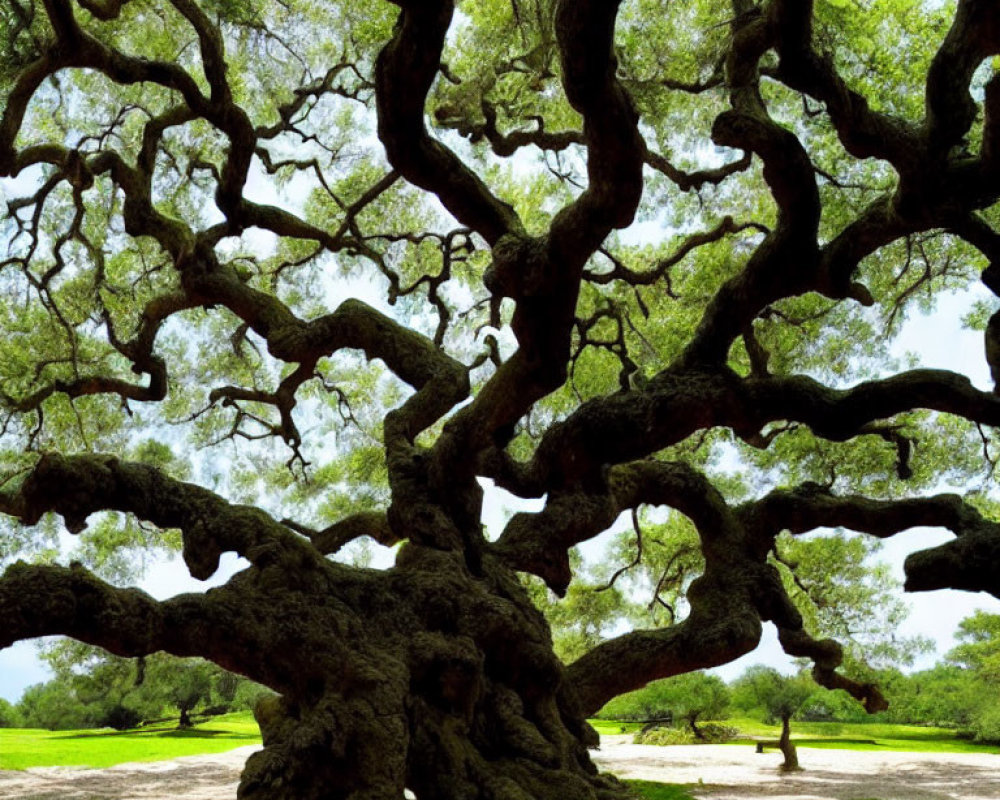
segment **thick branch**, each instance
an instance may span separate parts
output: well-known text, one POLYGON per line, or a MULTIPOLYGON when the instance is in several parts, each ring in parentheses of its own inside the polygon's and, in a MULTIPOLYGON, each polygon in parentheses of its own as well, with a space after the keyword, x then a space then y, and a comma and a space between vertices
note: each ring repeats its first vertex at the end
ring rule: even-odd
POLYGON ((599 472, 602 466, 636 460, 685 439, 697 430, 718 426, 730 427, 741 437, 755 436, 767 423, 783 420, 807 424, 817 436, 842 442, 865 432, 864 428, 872 422, 920 408, 954 414, 983 424, 1000 425, 1000 399, 995 394, 977 390, 965 376, 944 370, 912 370, 885 379, 865 382, 848 389, 832 389, 807 376, 752 376, 742 380, 729 370, 708 371, 668 369, 652 380, 644 390, 620 393, 586 402, 566 420, 549 428, 525 472, 539 485, 556 486, 571 485, 599 472))
POLYGON ((347 544, 366 535, 387 548, 397 544, 400 540, 390 526, 385 512, 360 512, 346 517, 319 531, 312 530, 286 519, 282 523, 309 538, 316 549, 325 555, 331 555, 337 553, 347 544))
POLYGON ((0 512, 16 517, 24 524, 33 525, 48 511, 63 516, 68 531, 78 533, 85 529, 88 515, 105 510, 129 512, 162 528, 179 528, 183 535, 183 557, 193 577, 205 580, 217 570, 221 553, 234 551, 253 563, 262 565, 279 561, 317 562, 322 557, 316 550, 257 508, 232 505, 217 495, 196 485, 174 480, 150 465, 118 461, 115 457, 94 455, 68 456, 48 454, 41 459, 17 488, 0 494, 0 512))
POLYGON ((17 562, 0 575, 0 616, 4 621, 0 634, 0 649, 19 641, 49 635, 66 635, 103 648, 121 656, 145 655, 167 647, 167 637, 171 632, 165 606, 138 589, 119 589, 98 579, 81 567, 64 567, 17 562))
POLYGON ((426 97, 439 68, 444 41, 454 10, 452 0, 436 0, 428 3, 398 2, 402 9, 395 34, 379 55, 376 67, 376 98, 378 113, 378 136, 385 146, 388 160, 409 182, 434 193, 459 222, 477 231, 491 245, 506 233, 523 233, 523 227, 512 207, 496 198, 485 184, 450 149, 429 137, 424 122, 426 97))
POLYGON ((634 631, 599 645, 567 668, 567 681, 575 688, 583 713, 591 716, 613 697, 642 687, 651 681, 727 663, 754 649, 760 640, 762 626, 756 610, 740 595, 740 587, 734 586, 728 597, 720 591, 711 610, 693 608, 689 617, 677 625, 665 629, 634 631))

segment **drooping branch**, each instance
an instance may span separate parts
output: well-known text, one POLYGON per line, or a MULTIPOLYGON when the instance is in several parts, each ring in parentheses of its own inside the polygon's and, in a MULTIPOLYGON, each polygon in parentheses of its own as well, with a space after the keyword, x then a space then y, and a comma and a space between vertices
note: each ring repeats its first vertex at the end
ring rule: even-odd
POLYGON ((836 671, 843 661, 843 647, 832 639, 816 640, 801 628, 788 628, 778 624, 779 641, 784 651, 791 656, 811 659, 814 663, 812 674, 814 679, 819 685, 832 690, 840 689, 846 691, 861 703, 869 714, 886 710, 889 705, 882 693, 875 684, 855 681, 836 671))
POLYGON ((783 528, 795 533, 804 533, 820 527, 842 527, 884 538, 914 527, 942 527, 956 534, 956 539, 943 545, 910 554, 904 564, 906 591, 927 591, 943 588, 959 588, 971 591, 985 591, 1000 597, 1000 583, 996 576, 995 563, 1000 554, 1000 524, 987 518, 959 495, 949 494, 893 500, 878 500, 856 495, 838 496, 815 484, 807 484, 791 490, 774 491, 759 500, 741 506, 737 511, 747 529, 763 540, 771 540, 783 528))

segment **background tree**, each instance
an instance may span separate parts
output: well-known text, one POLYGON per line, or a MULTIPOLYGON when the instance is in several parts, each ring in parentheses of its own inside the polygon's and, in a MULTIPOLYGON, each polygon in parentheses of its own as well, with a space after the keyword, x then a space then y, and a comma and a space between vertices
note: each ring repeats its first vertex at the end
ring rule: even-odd
POLYGON ((686 725, 697 740, 703 740, 704 736, 698 725, 699 720, 717 720, 725 718, 730 694, 727 686, 719 677, 699 672, 695 672, 651 683, 643 689, 617 697, 601 710, 600 716, 617 720, 636 720, 653 723, 666 721, 686 725))
POLYGON ((23 727, 21 716, 17 708, 8 701, 4 699, 0 699, 0 727, 7 728, 12 728, 23 727))
POLYGON ((970 672, 953 664, 940 663, 931 668, 904 675, 900 673, 880 673, 879 681, 891 701, 886 717, 890 722, 921 723, 957 727, 968 731, 971 727, 973 714, 982 699, 982 691, 975 678, 970 672))
POLYGON ((142 691, 142 681, 144 666, 135 659, 122 659, 110 657, 93 664, 86 673, 61 677, 57 676, 56 680, 66 680, 73 688, 76 698, 93 712, 95 720, 94 727, 110 727, 120 731, 137 727, 141 722, 159 717, 163 703, 149 699, 148 693, 142 691))
MULTIPOLYGON (((900 363, 889 350, 907 316, 953 289, 1000 290, 996 202, 1000 193, 1000 5, 984 0, 858 7, 832 0, 659 3, 648 0, 309 2, 296 0, 8 0, 0 9, 0 171, 5 195, 0 318, 0 508, 4 521, 0 644, 60 633, 129 658, 160 652, 203 657, 277 691, 256 709, 266 747, 248 761, 238 793, 245 799, 397 800, 408 787, 420 798, 622 798, 627 790, 592 769, 587 714, 646 683, 729 661, 754 648, 769 620, 788 654, 813 660, 816 682, 848 691, 873 711, 886 705, 875 685, 842 673, 843 647, 811 624, 781 567, 798 570, 776 538, 834 527, 881 539, 915 526, 943 526, 956 538, 906 560, 908 591, 956 588, 997 593, 1000 529, 991 495, 1000 395, 954 372, 900 363), (655 508, 672 544, 655 556, 666 573, 676 547, 698 540, 659 619, 629 632, 602 625, 603 641, 565 665, 521 577, 530 573, 561 597, 574 580, 570 551, 637 509, 655 508), (208 579, 230 551, 246 560, 223 587, 157 601, 122 581, 149 547, 181 553, 193 577, 208 579), (483 482, 536 502, 489 536, 483 529, 483 482), (397 549, 391 569, 375 569, 361 538, 397 549), (64 531, 80 541, 72 554, 61 546, 64 531)), ((967 317, 984 335, 985 364, 1000 378, 997 299, 982 290, 967 317)))
POLYGON ((191 712, 200 705, 206 705, 211 698, 213 671, 211 665, 202 660, 193 660, 177 663, 173 660, 164 660, 157 663, 150 678, 156 686, 155 691, 171 706, 179 712, 178 728, 187 728, 192 726, 191 712))
POLYGON ((53 730, 72 730, 99 727, 103 722, 102 718, 104 710, 94 705, 89 706, 79 699, 71 683, 57 678, 46 683, 29 686, 24 692, 17 705, 21 724, 27 728, 37 728, 53 730))
POLYGON ((784 757, 781 767, 783 771, 794 771, 800 769, 796 748, 791 739, 791 720, 817 691, 816 683, 806 674, 801 673, 791 676, 783 675, 773 668, 759 666, 748 669, 738 682, 739 690, 746 692, 764 709, 769 717, 775 720, 780 720, 782 727, 779 742, 779 746, 784 757))
POLYGON ((965 671, 966 681, 971 684, 960 697, 966 701, 966 722, 979 740, 1000 741, 1000 615, 978 611, 960 622, 956 637, 961 642, 947 654, 947 660, 965 671))

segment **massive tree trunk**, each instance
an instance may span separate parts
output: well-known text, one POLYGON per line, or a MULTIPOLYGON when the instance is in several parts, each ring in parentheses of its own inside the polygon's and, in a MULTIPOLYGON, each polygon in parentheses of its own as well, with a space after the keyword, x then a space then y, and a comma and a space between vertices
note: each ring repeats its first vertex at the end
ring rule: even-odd
POLYGON ((228 631, 230 646, 218 654, 226 663, 279 690, 282 694, 261 703, 256 712, 266 748, 249 760, 240 787, 240 797, 273 800, 353 800, 400 797, 405 786, 419 798, 532 800, 624 797, 628 793, 614 779, 599 776, 586 751, 597 742, 565 680, 565 670, 553 654, 547 623, 533 607, 513 573, 488 558, 476 576, 454 554, 406 544, 394 570, 366 573, 346 584, 337 568, 286 574, 276 568, 252 568, 220 593, 216 603, 253 606, 252 623, 228 631), (290 585, 286 592, 274 594, 276 580, 290 585))
MULTIPOLYGON (((2 288, 24 304, 2 318, 0 513, 28 526, 54 511, 78 534, 91 514, 112 510, 183 534, 183 555, 193 577, 208 580, 229 551, 251 564, 219 589, 162 601, 105 583, 82 567, 11 565, 0 579, 0 644, 61 633, 129 657, 163 651, 208 658, 279 692, 257 710, 266 748, 248 762, 239 794, 257 800, 398 800, 407 787, 422 800, 619 799, 627 790, 595 772, 586 750, 596 742, 584 719, 611 698, 660 678, 728 662, 757 646, 763 621, 774 621, 787 653, 813 659, 819 684, 848 690, 872 711, 886 706, 877 689, 840 675, 840 645, 811 636, 769 558, 778 534, 841 526, 882 538, 917 525, 949 528, 957 540, 908 559, 908 589, 956 587, 999 594, 1000 525, 957 495, 908 496, 912 435, 939 435, 929 411, 965 421, 972 444, 996 467, 983 427, 1000 426, 1000 398, 953 372, 920 368, 873 380, 870 348, 846 334, 813 333, 854 303, 883 303, 887 330, 925 280, 898 294, 885 246, 946 230, 990 259, 982 280, 1000 294, 1000 237, 988 222, 1000 193, 1000 77, 988 80, 979 131, 970 86, 982 61, 1000 52, 1000 10, 995 2, 963 0, 927 74, 925 121, 882 113, 814 45, 813 2, 735 0, 712 19, 696 14, 711 55, 628 54, 615 40, 620 0, 555 0, 525 29, 517 2, 469 15, 453 31, 454 0, 398 0, 396 25, 369 29, 332 3, 209 3, 198 0, 18 0, 3 20, 0 176, 34 184, 33 194, 10 201, 2 288), (696 528, 705 570, 684 590, 691 613, 678 624, 616 636, 564 667, 517 574, 530 572, 560 596, 573 580, 569 552, 642 505, 670 507, 696 528), (168 477, 164 421, 190 426, 189 446, 239 439, 280 439, 297 476, 316 458, 313 519, 323 525, 352 506, 365 509, 317 531, 168 477), (429 100, 446 81, 466 100, 454 129, 501 156, 532 146, 576 163, 548 198, 509 202, 427 126, 429 100), (717 145, 745 153, 722 167, 685 174, 652 149, 676 138, 651 87, 714 98, 693 117, 717 145), (612 238, 639 214, 691 231, 703 216, 643 179, 647 166, 684 191, 724 181, 757 163, 763 168, 712 194, 713 229, 690 233, 668 257, 612 238), (785 451, 800 464, 747 458, 751 484, 787 486, 737 504, 716 466, 723 445, 766 449, 787 433, 811 438, 785 451), (884 162, 863 200, 825 204, 828 190, 852 189, 812 160, 841 150, 853 159, 884 162), (324 284, 356 258, 386 283, 388 302, 415 301, 391 316, 324 284), (302 81, 266 91, 292 74, 247 53, 296 11, 277 43, 315 37, 325 45, 294 66, 302 81), (246 189, 265 175, 315 175, 318 200, 282 207, 256 202, 246 189), (514 516, 493 542, 483 534, 481 478, 543 506, 514 516), (485 76, 453 74, 448 48, 477 24, 501 44, 485 76), (402 548, 388 571, 346 567, 327 558, 359 535, 402 548), (350 137, 366 138, 334 98, 370 105, 383 153, 348 153, 350 137), (618 381, 579 390, 572 379, 585 353, 615 359, 618 381), (375 439, 382 449, 359 502, 347 466, 375 439), (353 376, 360 352, 410 388, 371 391, 389 375, 353 376), (688 265, 683 298, 671 289, 670 268, 708 244, 688 265), (792 306, 805 296, 823 296, 826 309, 801 316, 792 306), (852 386, 839 361, 853 347, 862 366, 852 386), (859 459, 851 447, 874 438, 890 450, 859 459), (129 405, 170 400, 143 424, 129 405), (255 254, 254 228, 277 241, 273 255, 255 254), (352 414, 351 393, 376 409, 366 423, 352 414), (320 418, 304 438, 296 422, 305 407, 320 418), (418 289, 440 322, 428 335, 418 289), (426 245, 437 242, 441 261, 426 273, 426 245), (784 121, 801 98, 808 120, 784 121), (830 370, 809 351, 838 352, 830 370), (100 447, 150 464, 94 455, 100 447), (813 117, 821 117, 828 140, 814 138, 813 117), (678 81, 674 70, 693 68, 697 81, 678 81), (641 129, 630 81, 647 114, 641 129), (549 131, 536 99, 561 129, 549 131)), ((223 490, 244 491, 260 475, 240 464, 223 490)), ((1000 376, 996 322, 987 327, 987 358, 1000 376)), ((928 288, 957 278, 928 264, 928 288)), ((264 505, 299 502, 277 489, 264 505)))

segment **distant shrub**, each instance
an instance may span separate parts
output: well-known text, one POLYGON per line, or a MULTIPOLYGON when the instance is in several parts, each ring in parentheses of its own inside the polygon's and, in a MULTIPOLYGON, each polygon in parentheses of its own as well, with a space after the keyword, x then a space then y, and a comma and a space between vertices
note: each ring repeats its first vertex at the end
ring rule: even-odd
POLYGON ((143 716, 138 710, 120 703, 110 703, 103 708, 103 712, 95 723, 99 727, 107 727, 122 731, 137 728, 143 722, 143 716))
POLYGON ((688 728, 654 728, 635 734, 634 743, 652 745, 685 745, 697 743, 694 735, 688 728))
POLYGON ((994 743, 1000 742, 1000 708, 990 705, 975 713, 972 722, 972 728, 974 732, 976 741, 994 743))
POLYGON ((15 707, 10 703, 4 699, 0 698, 0 728, 13 728, 21 726, 21 716, 15 707))
POLYGON ((703 743, 724 743, 730 741, 739 735, 739 730, 735 727, 718 723, 708 723, 703 725, 699 728, 704 738, 703 743))
POLYGON ((655 728, 641 732, 635 735, 634 742, 638 744, 661 745, 716 744, 730 741, 738 735, 738 729, 734 727, 715 723, 708 723, 698 727, 703 737, 698 739, 690 728, 669 728, 665 727, 655 728))

